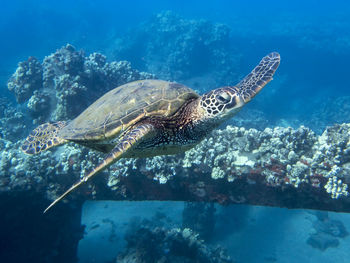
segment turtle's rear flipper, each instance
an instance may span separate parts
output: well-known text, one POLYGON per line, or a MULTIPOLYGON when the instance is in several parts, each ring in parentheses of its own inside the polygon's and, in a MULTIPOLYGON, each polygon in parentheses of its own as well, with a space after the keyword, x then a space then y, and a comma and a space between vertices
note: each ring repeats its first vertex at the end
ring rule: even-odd
POLYGON ((58 135, 59 130, 66 126, 67 123, 60 121, 61 122, 50 123, 46 123, 39 126, 31 132, 22 145, 21 148, 23 152, 30 155, 39 153, 50 148, 67 142, 67 140, 59 138, 58 135))
POLYGON ((153 125, 149 124, 143 124, 136 127, 124 135, 120 141, 105 158, 102 162, 89 173, 82 178, 76 183, 73 185, 65 192, 51 203, 44 211, 45 213, 53 206, 74 190, 86 182, 100 172, 108 167, 115 162, 123 157, 123 155, 129 151, 138 144, 141 140, 146 138, 154 129, 153 125))

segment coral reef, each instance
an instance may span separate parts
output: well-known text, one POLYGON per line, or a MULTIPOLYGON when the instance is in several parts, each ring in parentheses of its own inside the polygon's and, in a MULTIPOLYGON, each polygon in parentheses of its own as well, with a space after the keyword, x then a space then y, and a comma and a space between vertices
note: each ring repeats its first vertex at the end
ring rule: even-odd
POLYGON ((72 45, 67 45, 58 50, 44 59, 42 64, 35 58, 31 57, 26 61, 19 63, 17 70, 12 76, 8 82, 8 88, 15 94, 16 98, 19 103, 25 103, 29 113, 35 124, 42 123, 49 120, 57 120, 70 119, 80 113, 81 111, 106 92, 122 84, 135 80, 150 78, 154 78, 154 75, 142 72, 132 69, 130 63, 126 61, 112 62, 107 62, 106 57, 98 53, 94 53, 85 58, 83 51, 76 51, 72 45))
POLYGON ((239 56, 231 55, 239 52, 232 52, 232 46, 230 43, 230 31, 229 27, 223 24, 218 24, 203 20, 191 20, 183 18, 169 11, 164 11, 154 16, 148 21, 141 24, 122 38, 118 38, 113 45, 111 52, 117 59, 127 59, 148 72, 152 72, 163 79, 169 79, 179 81, 209 74, 214 75, 218 85, 226 84, 237 80, 237 76, 234 70, 238 64, 239 56))
POLYGON ((185 167, 207 166, 211 171, 211 177, 214 179, 226 178, 230 183, 243 176, 247 176, 251 183, 264 178, 267 185, 275 186, 290 183, 296 186, 305 179, 306 174, 301 170, 305 165, 302 160, 310 155, 311 149, 316 140, 315 134, 305 127, 301 127, 297 130, 286 128, 277 127, 273 129, 267 128, 263 131, 228 126, 225 130, 220 130, 214 131, 213 136, 207 139, 194 150, 186 152, 183 162, 185 167))
MULTIPOLYGON (((74 147, 70 144, 65 145, 53 154, 50 152, 45 152, 39 155, 29 156, 21 152, 20 147, 21 142, 12 143, 12 142, 0 138, 0 192, 21 191, 28 191, 45 193, 45 197, 49 199, 55 199, 63 189, 69 186, 72 177, 76 179, 82 177, 85 173, 93 168, 95 164, 102 160, 102 155, 92 151, 89 152, 85 147, 74 147)), ((91 189, 86 191, 90 193, 91 189)))
POLYGON ((34 91, 42 88, 42 74, 43 70, 41 65, 39 61, 34 57, 29 57, 27 61, 21 62, 19 63, 15 73, 11 77, 8 83, 8 89, 14 93, 16 97, 17 102, 22 103, 28 100, 32 95, 34 91))
POLYGON ((26 126, 27 128, 30 124, 30 122, 23 111, 17 107, 9 100, 5 97, 6 98, 0 98, 0 138, 12 141, 15 141, 26 136, 27 132, 26 126))
POLYGON ((218 246, 213 248, 205 244, 198 236, 195 232, 188 228, 181 229, 177 228, 172 229, 168 229, 157 227, 153 227, 139 226, 139 227, 129 232, 126 237, 127 245, 126 250, 119 255, 116 262, 121 263, 131 262, 140 263, 166 262, 173 263, 181 262, 188 263, 192 262, 215 263, 228 263, 233 261, 226 254, 222 247, 218 246))
MULTIPOLYGON (((188 151, 184 154, 175 156, 160 156, 144 159, 122 159, 80 190, 73 194, 74 197, 91 195, 96 198, 140 200, 145 199, 168 200, 213 201, 221 203, 238 203, 267 204, 281 206, 291 206, 348 211, 348 193, 350 158, 350 145, 349 141, 350 123, 328 127, 321 136, 317 136, 314 132, 304 127, 297 129, 278 127, 261 131, 229 126, 222 130, 217 130, 194 149, 188 151), (300 196, 299 202, 289 203, 286 196, 293 198, 300 196), (277 200, 275 194, 285 197, 277 200)), ((48 151, 36 156, 25 156, 19 149, 20 142, 11 142, 1 138, 0 191, 25 190, 32 190, 46 193, 47 199, 53 199, 102 160, 102 154, 72 144, 68 144, 54 150, 48 151)))

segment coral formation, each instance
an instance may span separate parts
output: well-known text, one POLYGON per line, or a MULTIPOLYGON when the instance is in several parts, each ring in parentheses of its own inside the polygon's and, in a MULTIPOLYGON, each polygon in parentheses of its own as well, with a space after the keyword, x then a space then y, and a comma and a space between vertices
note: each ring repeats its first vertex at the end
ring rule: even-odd
POLYGON ((316 140, 315 134, 305 127, 301 127, 297 130, 277 127, 273 130, 268 128, 263 131, 228 126, 225 130, 214 131, 213 136, 207 139, 194 150, 189 151, 185 153, 184 166, 189 167, 197 165, 211 167, 211 175, 213 179, 224 178, 231 182, 243 176, 248 176, 251 183, 257 180, 264 179, 268 185, 275 186, 290 183, 296 186, 304 180, 307 174, 303 172, 301 168, 305 166, 301 161, 310 155, 311 149, 316 140))
POLYGON ((22 103, 28 100, 32 95, 34 91, 42 88, 42 74, 43 70, 41 65, 39 61, 34 57, 29 57, 27 61, 21 62, 19 63, 15 73, 11 77, 8 83, 8 87, 10 91, 11 91, 15 94, 17 102, 22 103))
POLYGON ((154 16, 148 21, 143 23, 122 38, 117 38, 111 52, 119 59, 128 59, 147 72, 152 72, 163 79, 169 79, 178 81, 208 74, 212 74, 221 85, 236 81, 237 76, 234 70, 238 64, 238 56, 231 55, 239 52, 232 52, 232 45, 230 45, 230 31, 229 27, 223 24, 214 23, 204 20, 193 20, 185 19, 169 11, 164 11, 154 16))
MULTIPOLYGON (((270 187, 277 189, 296 188, 308 186, 320 193, 324 192, 331 199, 347 198, 348 194, 349 172, 350 162, 349 158, 350 146, 349 140, 350 124, 343 124, 330 127, 320 136, 305 127, 301 127, 296 130, 278 127, 262 131, 228 126, 222 130, 217 130, 196 147, 179 156, 161 156, 144 159, 122 159, 102 174, 107 175, 107 181, 101 184, 104 179, 103 175, 99 176, 100 183, 96 185, 96 181, 88 183, 88 189, 83 194, 91 193, 95 196, 114 198, 175 198, 194 198, 198 200, 211 200, 223 203, 227 202, 246 203, 247 193, 230 192, 230 188, 242 186, 242 183, 253 186, 270 187), (156 185, 174 188, 174 193, 167 191, 153 192, 152 196, 147 196, 147 191, 153 189, 150 185, 143 187, 143 194, 138 187, 152 183, 152 180, 156 185), (96 187, 110 189, 100 193, 96 187), (213 184, 221 185, 220 189, 213 188, 213 184), (232 194, 220 192, 226 189, 232 194), (175 187, 179 183, 182 190, 175 187), (188 195, 180 191, 189 191, 188 195), (140 194, 133 197, 135 193, 140 194)), ((49 199, 53 199, 69 185, 95 166, 102 160, 102 154, 92 151, 80 146, 69 144, 55 150, 53 155, 50 150, 37 156, 27 156, 19 151, 19 142, 15 143, 2 139, 0 145, 1 149, 0 190, 7 191, 18 189, 24 190, 33 189, 46 192, 49 199)))
POLYGON ((15 141, 26 136, 27 132, 26 127, 30 125, 30 121, 22 111, 22 110, 15 106, 11 101, 5 98, 0 98, 0 138, 12 141, 15 141))
POLYGON ((346 190, 348 189, 348 185, 343 183, 341 179, 339 179, 335 176, 328 178, 327 184, 323 187, 326 189, 327 193, 331 194, 332 198, 338 199, 340 196, 346 196, 350 193, 346 190))
POLYGON ((31 57, 26 61, 20 63, 17 69, 8 82, 8 88, 15 94, 16 98, 19 103, 25 103, 28 111, 36 124, 51 120, 57 120, 70 119, 78 114, 95 100, 111 89, 128 82, 141 79, 154 78, 154 75, 142 72, 132 69, 130 63, 126 61, 112 62, 107 62, 106 57, 98 53, 94 53, 85 58, 83 51, 76 51, 72 45, 67 45, 58 50, 44 59, 42 64, 35 58, 31 57))
POLYGON ((195 232, 188 228, 180 229, 178 228, 168 229, 157 227, 138 226, 138 228, 134 229, 126 236, 127 246, 126 250, 119 255, 116 262, 121 263, 133 262, 138 263, 168 262, 171 263, 181 262, 188 263, 194 262, 213 263, 228 263, 233 261, 226 254, 222 247, 218 246, 213 248, 205 244, 198 236, 195 232))

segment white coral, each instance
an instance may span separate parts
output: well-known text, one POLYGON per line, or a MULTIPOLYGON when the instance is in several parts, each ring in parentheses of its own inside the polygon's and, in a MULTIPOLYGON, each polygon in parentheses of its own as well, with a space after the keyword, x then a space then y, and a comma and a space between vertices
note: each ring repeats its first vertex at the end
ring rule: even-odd
POLYGON ((333 199, 337 199, 340 197, 349 195, 349 192, 347 191, 348 187, 348 185, 342 182, 342 180, 334 176, 334 177, 329 178, 327 184, 323 187, 326 189, 327 193, 331 194, 331 196, 333 199))

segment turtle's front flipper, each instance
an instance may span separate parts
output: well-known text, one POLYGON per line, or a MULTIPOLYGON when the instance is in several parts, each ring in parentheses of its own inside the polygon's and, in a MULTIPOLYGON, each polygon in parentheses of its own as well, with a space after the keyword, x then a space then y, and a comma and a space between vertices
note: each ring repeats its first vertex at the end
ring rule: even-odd
POLYGON ((115 162, 123 157, 123 154, 130 150, 137 145, 139 141, 155 129, 153 127, 151 124, 143 124, 136 127, 128 132, 113 149, 99 165, 73 185, 64 193, 53 202, 45 209, 44 213, 46 212, 53 206, 71 192, 86 182, 98 173, 105 169, 115 162))
POLYGON ((272 80, 272 78, 280 63, 280 55, 276 52, 272 52, 263 58, 257 66, 241 81, 237 85, 238 92, 243 99, 245 103, 249 102, 268 82, 272 80))
POLYGON ((58 133, 61 129, 65 127, 67 123, 63 121, 52 123, 46 123, 39 126, 31 132, 22 145, 21 148, 23 152, 30 155, 39 153, 52 147, 60 145, 67 142, 65 139, 59 138, 58 133))

